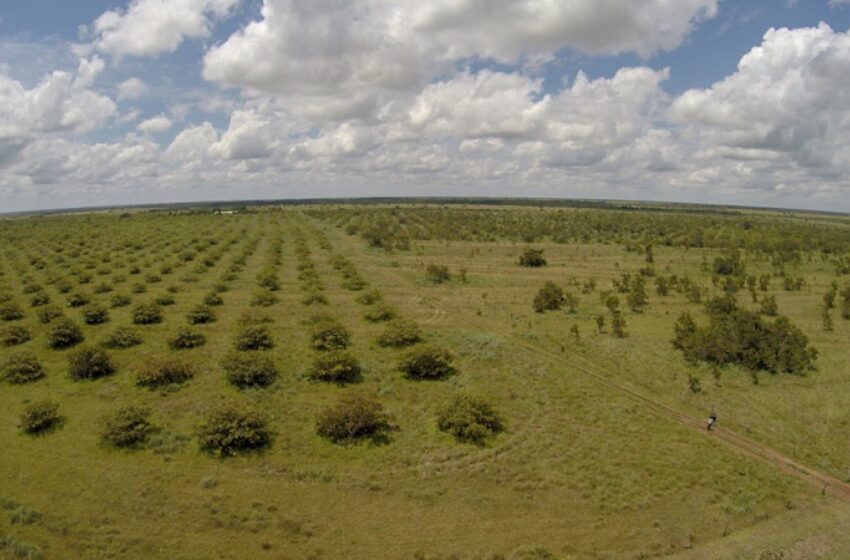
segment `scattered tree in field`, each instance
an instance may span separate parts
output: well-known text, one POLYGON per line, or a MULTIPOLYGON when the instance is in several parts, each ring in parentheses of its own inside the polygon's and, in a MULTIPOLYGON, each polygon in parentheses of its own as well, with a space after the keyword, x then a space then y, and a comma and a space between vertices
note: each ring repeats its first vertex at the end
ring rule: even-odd
POLYGON ((468 395, 456 396, 438 412, 437 423, 439 429, 452 435, 457 441, 482 445, 488 440, 504 430, 504 420, 486 400, 468 395))
POLYGON ((618 338, 624 338, 628 336, 626 329, 626 322, 621 312, 617 311, 613 311, 611 314, 611 321, 612 331, 614 335, 618 338))
POLYGON ((850 320, 850 284, 840 291, 841 301, 841 314, 842 318, 850 320))
POLYGON ((751 370, 765 370, 772 373, 785 372, 801 375, 814 368, 815 350, 809 346, 807 337, 786 318, 780 317, 771 323, 766 322, 756 313, 735 307, 730 310, 717 307, 709 310, 710 324, 705 327, 699 327, 688 314, 679 318, 674 329, 673 345, 682 351, 688 360, 703 361, 720 365, 729 364, 739 364, 751 370))
POLYGON ((662 276, 657 276, 655 279, 656 293, 661 296, 667 296, 669 293, 669 281, 666 277, 662 276))
POLYGON ((370 308, 364 315, 365 319, 371 322, 379 322, 388 321, 395 318, 397 314, 394 309, 387 305, 381 304, 370 308))
POLYGON ((261 450, 271 445, 272 437, 266 416, 261 412, 240 404, 233 403, 220 405, 206 414, 203 420, 196 428, 196 433, 201 450, 212 455, 223 457, 229 457, 243 452, 261 450))
POLYGON ((765 315, 773 317, 778 315, 778 305, 776 299, 774 295, 769 295, 762 298, 760 304, 760 312, 765 315))
POLYGON ((563 290, 552 281, 547 281, 541 289, 536 294, 533 301, 533 307, 535 312, 542 313, 551 310, 557 310, 561 308, 565 302, 566 298, 563 290))
POLYGON ((742 276, 744 273, 744 266, 740 259, 740 255, 736 250, 722 257, 715 258, 713 265, 713 270, 715 274, 726 276, 734 275, 737 276, 742 276))
POLYGON ((275 346, 275 343, 268 328, 261 325, 242 325, 234 340, 234 346, 237 350, 244 351, 269 350, 275 346))
POLYGON ((108 446, 119 448, 137 448, 142 446, 155 431, 155 427, 150 423, 150 409, 134 406, 124 406, 101 420, 101 439, 108 446))
POLYGON ((0 328, 0 344, 6 347, 10 347, 22 344, 30 340, 31 340, 31 334, 26 328, 16 325, 12 325, 4 328, 0 328))
POLYGON ((133 329, 125 327, 118 327, 100 343, 105 347, 112 349, 127 349, 141 344, 143 341, 140 335, 133 329))
POLYGON ((308 377, 315 381, 328 382, 340 384, 355 383, 361 379, 361 368, 357 360, 353 355, 343 352, 333 352, 317 356, 308 372, 308 377))
POLYGON ((84 308, 83 313, 83 319, 86 324, 93 325, 101 324, 109 321, 109 314, 106 308, 99 304, 93 303, 84 308))
POLYGON ((46 306, 41 308, 35 313, 40 323, 45 324, 50 324, 53 320, 63 316, 62 311, 58 307, 54 306, 46 306))
POLYGON ((611 294, 605 298, 605 304, 611 313, 617 312, 619 308, 620 302, 619 298, 615 295, 611 294))
POLYGON ((172 358, 162 357, 146 362, 137 373, 136 380, 137 385, 150 389, 156 389, 171 385, 176 385, 183 384, 194 376, 193 368, 187 362, 172 358))
POLYGON ((433 263, 428 265, 426 272, 429 280, 435 284, 440 284, 450 280, 451 276, 447 266, 434 264, 433 263))
POLYGON ((62 319, 55 324, 47 333, 47 341, 50 348, 55 349, 63 349, 71 347, 83 341, 84 337, 81 329, 76 323, 69 319, 62 319))
POLYGON ((189 323, 194 325, 199 324, 206 324, 214 322, 217 318, 215 313, 212 308, 203 304, 201 304, 194 307, 186 316, 189 323))
POLYGON ((124 294, 114 294, 110 299, 110 306, 114 308, 124 307, 128 305, 133 301, 130 297, 124 294))
POLYGON ((821 317, 823 329, 824 331, 829 332, 833 331, 834 326, 832 316, 828 307, 824 305, 821 308, 821 317))
POLYGON ((176 332, 174 336, 168 339, 168 346, 174 350, 182 350, 195 348, 203 346, 206 344, 206 337, 204 334, 188 328, 181 328, 176 332))
POLYGON ((253 387, 263 388, 272 384, 278 376, 278 371, 270 357, 264 355, 230 352, 222 361, 222 367, 229 382, 242 389, 253 387))
POLYGON ((8 322, 22 319, 24 315, 20 308, 15 304, 11 302, 6 302, 0 306, 0 320, 8 322))
POLYGON ((20 417, 19 427, 25 433, 31 435, 42 435, 50 432, 61 426, 63 419, 58 412, 59 404, 50 400, 43 400, 28 404, 25 408, 20 417))
POLYGON ((42 291, 39 291, 34 293, 30 299, 30 307, 40 307, 49 304, 51 300, 48 294, 42 291))
POLYGON ((81 292, 78 292, 71 295, 67 300, 69 307, 81 307, 87 305, 90 301, 89 297, 81 292))
POLYGON ((350 342, 350 335, 346 329, 336 320, 325 316, 317 316, 312 318, 311 335, 311 343, 314 349, 322 351, 339 350, 346 348, 350 342))
POLYGON ((224 304, 223 298, 216 292, 211 292, 204 297, 203 304, 210 306, 220 306, 224 304))
POLYGON ((92 347, 83 347, 74 351, 68 356, 69 366, 69 376, 75 380, 94 380, 115 373, 115 367, 108 353, 98 348, 92 347))
POLYGON ((395 429, 391 417, 380 403, 367 396, 357 393, 344 395, 333 405, 324 410, 317 418, 316 428, 319 435, 335 443, 342 444, 348 444, 363 440, 370 440, 375 443, 381 443, 387 441, 389 432, 395 429))
POLYGON ((175 304, 176 300, 174 296, 170 294, 166 294, 158 296, 154 299, 154 303, 159 306, 164 307, 170 306, 175 304))
POLYGON ((388 324, 384 332, 380 334, 377 340, 378 345, 382 347, 400 347, 409 346, 418 343, 422 339, 420 331, 416 324, 408 321, 396 320, 388 324))
POLYGON ((580 342, 580 332, 579 328, 577 324, 573 324, 572 326, 571 324, 570 332, 574 339, 576 343, 580 342))
POLYGON ((21 384, 35 381, 45 376, 45 372, 43 367, 34 354, 29 352, 20 352, 9 355, 0 367, 0 375, 4 381, 14 384, 21 384))
POLYGON ((543 249, 526 248, 520 256, 519 261, 520 266, 527 267, 541 267, 546 266, 547 262, 543 255, 543 249))
POLYGON ((445 350, 431 346, 427 346, 409 351, 401 360, 398 367, 409 379, 416 380, 435 380, 447 377, 455 373, 455 369, 452 365, 453 358, 449 352, 445 350))
POLYGON ((148 325, 160 323, 162 320, 162 311, 160 306, 155 304, 143 304, 134 308, 132 315, 133 324, 144 325, 148 325))

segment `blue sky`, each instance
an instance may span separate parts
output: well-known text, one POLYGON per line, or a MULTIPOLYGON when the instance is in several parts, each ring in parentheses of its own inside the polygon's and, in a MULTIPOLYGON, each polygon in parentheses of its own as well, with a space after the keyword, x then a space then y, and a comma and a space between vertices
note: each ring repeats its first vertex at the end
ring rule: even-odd
POLYGON ((679 7, 659 0, 576 2, 568 9, 554 9, 540 21, 521 21, 541 11, 536 0, 445 0, 441 2, 304 0, 74 0, 6 0, 0 8, 0 77, 9 85, 0 99, 16 109, 0 113, 0 211, 63 206, 225 198, 436 194, 631 198, 850 209, 845 203, 850 155, 843 147, 846 53, 850 1, 682 0, 679 7), (756 48, 769 53, 746 67, 739 71, 739 62, 756 48), (757 87, 770 91, 773 97, 760 104, 757 87), (824 77, 834 80, 832 96, 824 77), (765 36, 771 28, 789 31, 765 36))

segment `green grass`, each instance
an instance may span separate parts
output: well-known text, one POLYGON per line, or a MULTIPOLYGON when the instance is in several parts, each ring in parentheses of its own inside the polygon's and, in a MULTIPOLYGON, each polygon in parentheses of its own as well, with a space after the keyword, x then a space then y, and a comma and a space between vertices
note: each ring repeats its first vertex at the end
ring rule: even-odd
MULTIPOLYGON (((640 315, 625 311, 629 338, 596 333, 595 316, 605 310, 598 295, 620 272, 643 267, 643 257, 614 244, 540 244, 550 265, 536 270, 515 264, 525 243, 429 240, 414 242, 411 250, 388 253, 296 211, 260 211, 256 214, 224 216, 151 214, 80 216, 8 221, 0 224, 2 271, 1 282, 21 305, 33 339, 0 355, 23 349, 38 354, 48 375, 28 385, 0 385, 0 498, 42 514, 31 523, 13 523, 12 509, 0 511, 0 537, 40 549, 46 558, 144 557, 149 558, 415 558, 516 556, 538 548, 564 558, 640 558, 691 551, 720 551, 738 535, 770 535, 775 519, 796 520, 839 509, 816 489, 763 463, 744 457, 709 435, 652 412, 629 397, 570 366, 590 361, 599 372, 693 416, 704 417, 715 404, 721 423, 795 459, 844 479, 850 466, 844 427, 850 416, 850 394, 844 391, 850 324, 836 315, 834 332, 822 332, 817 306, 834 273, 817 259, 799 267, 809 286, 804 292, 786 292, 773 280, 780 309, 807 333, 821 353, 818 370, 806 377, 760 375, 756 386, 744 370, 725 369, 717 385, 707 367, 688 365, 670 345, 673 322, 682 310, 700 311, 678 294, 660 299, 648 281, 649 307, 640 315), (49 350, 44 339, 49 326, 40 324, 22 291, 26 276, 44 286, 51 299, 82 326, 88 344, 97 342, 118 326, 130 326, 133 306, 178 288, 161 324, 135 326, 145 343, 129 349, 111 351, 118 373, 98 381, 76 382, 67 378, 67 351, 49 350), (394 367, 405 349, 380 348, 375 341, 386 325, 365 320, 357 292, 345 289, 320 240, 325 237, 404 318, 420 325, 425 341, 452 351, 459 374, 438 382, 412 382, 394 367), (245 401, 269 415, 275 438, 265 453, 219 460, 200 453, 192 432, 205 411, 223 400, 245 401), (387 445, 337 446, 315 435, 315 415, 351 389, 374 394, 400 426, 387 445), (282 374, 270 388, 239 390, 228 383, 220 366, 246 312, 268 315, 276 346, 267 352, 282 374), (352 334, 350 350, 363 366, 363 382, 347 387, 311 382, 305 375, 313 360, 308 319, 316 312, 330 313, 352 334), (436 413, 458 391, 486 397, 505 417, 507 430, 484 447, 459 444, 436 428, 436 413), (148 449, 113 451, 99 442, 100 417, 130 403, 152 409, 152 421, 162 429, 148 449), (206 346, 173 352, 166 343, 252 239, 258 244, 222 297, 215 322, 191 327, 207 335, 206 346), (84 326, 79 308, 68 308, 49 275, 62 275, 101 304, 160 269, 164 262, 175 267, 128 306, 111 309, 109 323, 84 326), (135 386, 135 371, 154 356, 175 355, 192 363, 196 375, 178 389, 151 391, 135 386), (65 423, 56 432, 35 438, 20 434, 16 423, 25 403, 46 398, 58 401, 65 423), (330 305, 303 306, 295 252, 296 232, 303 232, 330 305), (581 298, 577 312, 533 313, 530 300, 545 280, 555 281, 581 298), (273 239, 283 239, 276 305, 251 307, 258 274, 268 266, 273 239), (468 282, 430 283, 425 268, 432 263, 467 269, 468 282), (180 258, 196 238, 221 240, 186 263, 180 258), (599 284, 594 294, 583 294, 569 282, 592 278, 599 284), (112 293, 94 294, 90 287, 122 278, 112 293), (224 251, 212 267, 194 270, 208 253, 224 251), (699 376, 703 391, 695 396, 687 388, 688 374, 699 376), (79 285, 71 270, 93 274, 92 283, 79 285), (578 324, 581 338, 577 344, 568 330, 578 324), (35 256, 46 261, 40 270, 29 261, 35 256), (533 351, 556 351, 563 359, 533 351), (135 252, 123 242, 139 242, 135 252)), ((700 262, 716 252, 655 247, 655 267, 711 284, 700 262)), ((747 269, 770 271, 769 264, 752 262, 747 269)), ((827 540, 833 517, 822 514, 827 540)))

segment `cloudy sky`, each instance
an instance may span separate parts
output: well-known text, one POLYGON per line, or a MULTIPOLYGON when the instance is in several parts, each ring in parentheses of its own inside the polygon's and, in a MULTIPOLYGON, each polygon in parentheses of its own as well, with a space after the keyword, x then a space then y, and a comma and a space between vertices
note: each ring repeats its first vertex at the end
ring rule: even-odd
POLYGON ((172 201, 393 195, 578 197, 691 201, 850 211, 850 0, 2 0, 0 7, 0 211, 172 201))

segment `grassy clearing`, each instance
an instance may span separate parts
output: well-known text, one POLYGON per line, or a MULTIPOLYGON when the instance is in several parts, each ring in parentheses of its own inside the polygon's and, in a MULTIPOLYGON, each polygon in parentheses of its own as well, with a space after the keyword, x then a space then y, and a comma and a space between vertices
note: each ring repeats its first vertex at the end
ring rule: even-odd
MULTIPOLYGON (((756 386, 745 371, 727 367, 717 383, 707 367, 687 364, 669 343, 679 311, 700 309, 680 295, 657 297, 648 283, 649 304, 641 315, 624 309, 628 338, 597 332, 595 317, 606 310, 598 294, 624 271, 643 267, 645 258, 616 244, 538 242, 549 264, 542 268, 520 268, 517 262, 527 243, 420 240, 404 252, 370 248, 358 237, 296 211, 263 210, 247 215, 114 214, 11 221, 1 224, 3 285, 25 313, 17 323, 31 331, 32 339, 0 352, 32 351, 47 374, 31 384, 0 384, 0 497, 40 513, 32 523, 16 523, 8 512, 0 513, 0 537, 37 548, 48 558, 93 558, 125 556, 200 558, 415 558, 521 556, 536 550, 567 558, 638 558, 717 547, 742 531, 757 531, 775 519, 801 518, 833 504, 816 490, 764 464, 742 457, 712 438, 647 411, 631 399, 556 360, 544 358, 514 343, 519 339, 574 359, 590 359, 613 378, 640 388, 658 400, 700 417, 716 404, 722 423, 807 464, 843 478, 850 463, 850 449, 839 438, 850 408, 839 388, 846 373, 848 322, 836 318, 834 332, 821 331, 817 303, 834 275, 827 263, 805 262, 794 272, 807 278, 806 290, 787 293, 774 286, 780 310, 805 330, 821 353, 817 371, 806 377, 760 375, 756 386), (48 324, 41 323, 23 291, 34 283, 81 328, 87 343, 95 345, 119 327, 132 327, 144 341, 127 349, 108 349, 117 372, 94 381, 76 382, 67 376, 69 351, 47 347, 48 324), (450 350, 457 373, 438 381, 410 381, 396 366, 410 348, 378 345, 388 323, 363 318, 370 306, 356 301, 368 289, 376 289, 401 319, 418 325, 424 343, 450 350), (273 439, 267 450, 220 460, 201 452, 193 433, 206 412, 224 402, 239 402, 267 415, 273 439), (336 444, 316 435, 316 415, 352 390, 380 400, 397 427, 383 443, 336 444), (505 431, 483 445, 461 444, 437 427, 438 412, 457 394, 476 394, 491 403, 505 421, 505 431), (357 382, 345 385, 313 381, 308 373, 322 352, 313 346, 311 316, 330 314, 351 336, 347 349, 363 370, 357 382), (246 324, 266 327, 275 346, 244 352, 269 358, 279 374, 267 388, 233 386, 221 366, 246 324), (128 405, 145 407, 158 430, 141 450, 114 450, 100 442, 100 420, 128 405), (42 438, 21 435, 16 422, 26 403, 48 398, 59 403, 63 426, 42 438), (192 365, 193 376, 182 383, 147 389, 135 385, 144 368, 170 356, 192 365), (531 298, 550 279, 580 298, 576 312, 534 313, 531 298), (91 325, 65 299, 76 291, 109 308, 109 322, 91 325), (160 323, 133 325, 134 307, 169 296, 160 323), (221 296, 214 321, 190 326, 187 318, 214 291, 221 296), (190 328, 205 335, 205 345, 176 351, 168 344, 180 328, 190 328), (358 291, 333 255, 344 255, 369 287, 358 291), (431 263, 446 266, 453 280, 434 284, 426 271, 431 263), (268 290, 277 302, 253 306, 259 290, 268 290), (133 298, 129 306, 109 307, 116 292, 133 298), (329 303, 304 304, 306 294, 321 293, 329 303), (598 285, 593 294, 581 294, 580 286, 593 277, 598 285), (701 393, 688 390, 688 375, 700 377, 701 393), (302 274, 305 258, 314 264, 315 276, 302 274)), ((654 248, 655 267, 711 283, 701 261, 714 251, 661 248, 654 248)), ((769 263, 747 263, 755 270, 769 270, 769 263)))

